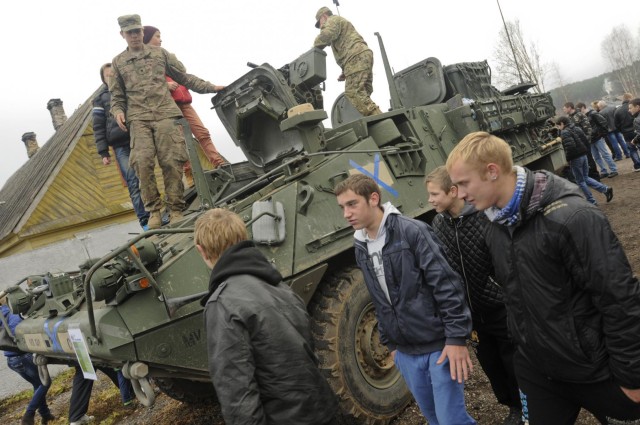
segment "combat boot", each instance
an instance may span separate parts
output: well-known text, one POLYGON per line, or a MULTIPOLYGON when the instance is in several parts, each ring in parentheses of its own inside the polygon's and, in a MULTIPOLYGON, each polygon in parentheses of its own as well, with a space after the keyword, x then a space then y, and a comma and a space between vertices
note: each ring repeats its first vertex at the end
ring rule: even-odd
POLYGON ((156 229, 160 228, 162 224, 161 219, 161 215, 159 210, 157 210, 151 212, 147 223, 148 229, 156 229))
POLYGON ((184 217, 182 211, 178 210, 172 210, 171 212, 171 216, 169 224, 172 225, 173 225, 180 221, 184 219, 184 217))

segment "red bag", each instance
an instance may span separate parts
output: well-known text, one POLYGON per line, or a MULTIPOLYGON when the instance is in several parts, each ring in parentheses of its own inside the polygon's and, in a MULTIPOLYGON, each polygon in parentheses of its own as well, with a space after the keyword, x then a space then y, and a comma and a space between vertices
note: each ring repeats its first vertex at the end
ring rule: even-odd
MULTIPOLYGON (((176 103, 181 104, 188 104, 192 103, 192 97, 189 91, 186 87, 182 85, 178 85, 177 89, 171 92, 173 98, 176 103)), ((167 82, 172 82, 173 80, 168 75, 166 78, 167 82)))

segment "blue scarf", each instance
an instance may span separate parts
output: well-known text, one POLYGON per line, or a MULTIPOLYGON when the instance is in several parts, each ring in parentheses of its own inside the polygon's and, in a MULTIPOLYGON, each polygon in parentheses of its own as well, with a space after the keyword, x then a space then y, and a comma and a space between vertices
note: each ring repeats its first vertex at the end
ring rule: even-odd
POLYGON ((524 168, 519 166, 516 166, 517 179, 514 193, 507 205, 503 208, 492 207, 487 210, 487 215, 491 221, 510 226, 515 225, 518 221, 520 217, 519 211, 526 183, 526 172, 524 168))

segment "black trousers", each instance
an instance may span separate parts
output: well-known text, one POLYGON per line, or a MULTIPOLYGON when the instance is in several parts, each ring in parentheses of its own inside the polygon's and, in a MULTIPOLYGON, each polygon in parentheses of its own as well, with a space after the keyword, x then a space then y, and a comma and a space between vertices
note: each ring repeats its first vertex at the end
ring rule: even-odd
POLYGON ((478 343, 476 351, 476 356, 482 368, 489 380, 494 393, 499 403, 510 407, 521 408, 519 389, 514 369, 513 358, 516 348, 508 334, 506 314, 506 308, 494 313, 490 316, 474 316, 473 327, 478 336, 478 343))
POLYGON ((634 402, 625 395, 617 384, 610 380, 601 382, 584 384, 563 382, 552 379, 537 371, 534 364, 529 363, 520 353, 515 354, 515 368, 520 387, 526 398, 525 412, 528 412, 529 425, 570 425, 575 423, 581 408, 588 410, 603 424, 617 425, 622 424, 640 424, 640 404, 634 402))
MULTIPOLYGON (((82 371, 79 365, 75 365, 75 372, 72 384, 72 391, 70 399, 69 418, 69 422, 74 422, 80 420, 88 411, 91 394, 94 381, 89 379, 85 379, 82 371)), ((116 387, 119 387, 117 373, 116 371, 110 368, 97 368, 110 378, 116 387)))

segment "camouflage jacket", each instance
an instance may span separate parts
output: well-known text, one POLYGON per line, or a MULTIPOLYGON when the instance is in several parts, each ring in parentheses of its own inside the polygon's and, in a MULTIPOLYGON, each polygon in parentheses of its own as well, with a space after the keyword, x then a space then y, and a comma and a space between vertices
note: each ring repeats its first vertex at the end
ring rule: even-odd
POLYGON ((187 73, 185 67, 174 55, 159 47, 144 45, 143 51, 139 55, 126 50, 114 58, 112 62, 114 72, 114 76, 110 81, 109 89, 112 95, 111 112, 114 117, 119 113, 124 113, 128 122, 135 120, 159 120, 183 115, 174 101, 168 87, 165 76, 167 75, 180 84, 198 93, 211 93, 215 91, 213 84, 187 73))
POLYGON ((587 137, 588 140, 591 141, 592 133, 592 128, 589 120, 587 116, 580 112, 577 111, 570 115, 570 116, 575 124, 580 128, 581 128, 587 137))
POLYGON ((314 42, 314 47, 322 48, 331 45, 334 56, 337 63, 342 69, 345 76, 355 72, 365 70, 351 67, 348 64, 354 57, 366 51, 370 51, 367 44, 351 23, 343 17, 337 16, 330 16, 321 28, 321 32, 316 38, 314 42))

